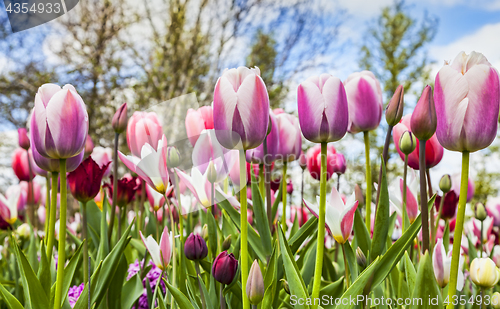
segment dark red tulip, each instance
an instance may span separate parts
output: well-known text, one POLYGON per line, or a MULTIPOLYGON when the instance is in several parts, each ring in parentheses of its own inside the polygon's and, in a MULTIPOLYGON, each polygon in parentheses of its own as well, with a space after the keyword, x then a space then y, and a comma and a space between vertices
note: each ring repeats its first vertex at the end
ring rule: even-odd
POLYGON ((287 192, 288 194, 292 194, 294 189, 293 186, 293 184, 291 180, 289 180, 287 184, 287 192))
MULTIPOLYGON (((117 181, 118 190, 117 193, 117 205, 123 207, 127 205, 131 202, 134 197, 137 190, 140 186, 137 181, 137 177, 123 177, 117 181)), ((112 184, 113 182, 113 176, 110 176, 110 183, 106 183, 104 186, 108 188, 108 196, 113 196, 113 188, 112 184)))
POLYGON ((201 236, 191 233, 187 239, 185 243, 184 250, 185 256, 190 260, 197 260, 204 259, 208 254, 208 249, 205 241, 201 236))
POLYGON ((67 181, 72 194, 79 202, 85 203, 94 198, 99 192, 103 176, 110 162, 103 165, 102 169, 90 156, 82 162, 74 171, 69 173, 67 177, 67 181))
MULTIPOLYGON (((441 214, 441 218, 446 219, 450 219, 454 217, 456 212, 457 207, 458 205, 459 197, 453 190, 449 192, 444 196, 444 200, 443 209, 441 214)), ((442 197, 438 195, 437 194, 435 201, 436 210, 439 211, 439 207, 441 202, 442 197)))
POLYGON ((218 255, 214 261, 212 268, 212 274, 217 281, 224 284, 230 284, 233 280, 236 274, 238 267, 238 262, 232 253, 228 255, 227 251, 223 251, 218 255))
POLYGON ((26 128, 19 128, 18 131, 18 138, 19 146, 24 149, 27 150, 30 148, 30 141, 28 137, 26 128))

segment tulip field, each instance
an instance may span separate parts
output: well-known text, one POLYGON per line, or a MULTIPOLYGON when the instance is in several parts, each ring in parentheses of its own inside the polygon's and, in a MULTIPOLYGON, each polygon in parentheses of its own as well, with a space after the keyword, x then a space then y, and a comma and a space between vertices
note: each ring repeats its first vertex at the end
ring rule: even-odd
POLYGON ((118 108, 111 121, 115 137, 112 148, 95 147, 89 135, 89 112, 76 86, 47 83, 38 86, 27 128, 18 129, 18 147, 12 154, 12 168, 19 181, 0 194, 0 308, 19 309, 101 308, 258 309, 279 308, 500 308, 500 235, 500 202, 493 197, 483 203, 471 203, 475 188, 469 172, 476 152, 489 147, 497 137, 500 97, 499 74, 482 53, 461 54, 438 70, 433 86, 424 87, 413 110, 405 109, 405 87, 399 86, 384 108, 381 85, 371 71, 354 72, 344 81, 329 74, 308 77, 297 86, 294 110, 270 109, 269 93, 258 68, 241 67, 224 70, 214 86, 212 105, 189 110, 185 116, 186 147, 176 147, 165 135, 173 128, 153 111, 130 111, 125 103, 118 108), (363 181, 357 184, 350 178, 340 179, 352 163, 335 147, 348 133, 364 142, 363 181), (461 168, 442 175, 438 184, 430 182, 429 170, 442 161, 445 150, 461 153, 461 168), (376 151, 371 138, 383 128, 385 144, 379 158, 369 155, 376 151), (387 164, 391 154, 404 167, 395 171, 396 182, 389 182, 387 164), (291 185, 292 169, 302 174, 301 187, 291 185), (318 190, 312 192, 304 184, 303 174, 318 190), (300 192, 300 199, 292 199, 292 191, 300 192))

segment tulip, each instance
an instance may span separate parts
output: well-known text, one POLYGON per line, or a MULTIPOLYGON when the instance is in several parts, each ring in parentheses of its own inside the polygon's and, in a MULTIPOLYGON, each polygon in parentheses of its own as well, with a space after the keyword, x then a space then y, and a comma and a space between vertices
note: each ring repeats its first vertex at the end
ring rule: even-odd
MULTIPOLYGON (((460 178, 460 174, 457 173, 452 176, 452 186, 451 190, 455 191, 456 194, 459 195, 461 191, 460 178)), ((474 195, 475 189, 474 181, 470 178, 468 178, 467 196, 466 201, 466 202, 470 202, 472 199, 474 195)))
POLYGON ((180 154, 178 150, 175 146, 169 146, 167 149, 167 166, 170 168, 174 168, 179 166, 180 164, 180 154))
MULTIPOLYGON (((399 139, 399 143, 394 143, 399 146, 400 151, 404 154, 404 160, 406 161, 408 155, 412 153, 416 148, 418 141, 413 133, 412 133, 408 130, 407 130, 402 133, 400 138, 399 139)), ((408 163, 406 162, 405 166, 408 163)))
MULTIPOLYGON (((437 282, 440 287, 443 288, 449 283, 450 274, 451 258, 451 250, 447 255, 442 239, 438 239, 434 248, 432 258, 434 273, 437 282)), ((458 275, 458 279, 457 288, 460 292, 462 290, 465 282, 464 275, 461 270, 458 275)), ((460 265, 464 264, 463 263, 463 258, 461 255, 460 261, 460 265)), ((462 269, 462 266, 459 267, 462 269)))
POLYGON ((303 171, 306 167, 307 169, 307 158, 304 152, 302 150, 301 153, 299 157, 299 164, 303 171))
POLYGON ((489 216, 493 218, 495 226, 500 227, 500 196, 495 198, 488 199, 488 200, 486 204, 486 208, 488 215, 489 216))
POLYGON ((481 220, 477 219, 472 219, 471 222, 471 227, 472 233, 477 239, 477 243, 478 241, 479 245, 483 245, 489 238, 492 233, 493 225, 493 218, 489 217, 486 217, 484 221, 481 223, 481 220), (480 225, 483 224, 483 227, 480 225))
POLYGON ((112 149, 108 147, 109 148, 104 148, 99 146, 94 148, 90 156, 102 169, 106 164, 107 168, 105 170, 103 178, 109 176, 111 172, 112 156, 112 149))
MULTIPOLYGON (((444 200, 442 204, 443 208, 440 213, 441 213, 441 218, 446 219, 451 219, 455 217, 455 215, 459 200, 459 196, 454 192, 456 191, 450 191, 444 195, 444 200)), ((440 212, 441 199, 442 201, 443 197, 438 195, 437 194, 435 201, 436 210, 440 212)))
POLYGON ((94 147, 94 144, 90 135, 87 135, 85 143, 84 152, 84 156, 85 158, 89 156, 93 151, 94 147))
POLYGON ((346 162, 345 158, 343 154, 336 152, 333 156, 332 164, 333 166, 333 173, 340 174, 344 174, 346 170, 346 162))
POLYGON ((220 283, 228 285, 232 282, 236 274, 238 267, 238 261, 232 253, 228 255, 227 251, 222 251, 216 258, 213 263, 212 268, 212 274, 215 279, 220 283))
POLYGON ((37 210, 37 215, 39 220, 41 224, 45 224, 46 220, 46 210, 45 206, 42 205, 41 204, 37 210))
MULTIPOLYGON (((335 187, 332 187, 329 203, 329 207, 326 208, 326 227, 332 236, 338 243, 343 244, 347 241, 352 231, 354 219, 354 215, 358 205, 358 201, 355 200, 355 195, 354 193, 349 197, 345 203, 344 202, 335 187)), ((305 204, 314 215, 317 216, 319 209, 318 205, 310 203, 304 199, 305 204)))
POLYGON ((17 148, 14 152, 12 156, 12 167, 16 176, 17 176, 20 181, 31 181, 34 177, 36 175, 32 174, 30 176, 30 169, 28 156, 28 152, 25 150, 21 148, 17 148))
MULTIPOLYGON (((121 206, 119 207, 124 207, 130 203, 134 197, 136 191, 139 187, 136 177, 127 177, 125 176, 117 181, 117 198, 116 205, 121 206)), ((114 187, 112 186, 113 182, 113 176, 110 176, 110 183, 107 183, 102 186, 108 188, 108 196, 113 196, 114 187)))
POLYGON ((278 153, 284 161, 289 162, 293 161, 298 159, 301 153, 302 138, 298 119, 293 115, 282 113, 276 116, 279 132, 279 151, 278 153))
POLYGON ((470 278, 478 287, 487 289, 492 287, 496 285, 500 278, 500 271, 495 264, 490 258, 475 258, 472 262, 470 266, 470 278))
MULTIPOLYGON (((119 152, 119 156, 122 162, 155 190, 162 194, 166 193, 169 183, 169 175, 166 164, 167 146, 167 141, 165 136, 163 135, 160 140, 155 142, 156 148, 147 141, 142 147, 140 157, 130 156, 125 156, 123 153, 119 152)), ((143 127, 145 123, 145 119, 141 119, 138 123, 137 128, 143 127)))
POLYGON ((20 237, 26 239, 30 236, 31 230, 29 224, 25 223, 23 223, 17 227, 16 232, 20 237))
POLYGON ((451 178, 452 177, 449 174, 443 175, 439 183, 439 187, 443 193, 448 193, 451 189, 452 185, 451 178))
POLYGON ((386 120, 389 126, 394 126, 399 123, 402 117, 404 109, 404 89, 403 85, 399 85, 396 90, 394 94, 386 108, 386 120))
POLYGON ((268 130, 269 114, 269 98, 265 84, 260 75, 260 70, 256 67, 252 69, 244 67, 224 71, 223 75, 219 78, 215 87, 213 108, 214 118, 214 127, 218 139, 222 146, 231 150, 241 139, 243 149, 247 150, 257 147, 263 142, 268 130))
POLYGON ((185 124, 187 135, 193 147, 203 130, 207 130, 214 129, 214 123, 213 108, 210 106, 203 106, 198 109, 199 110, 189 109, 187 113, 185 120, 185 124))
POLYGON ((15 189, 7 198, 0 194, 0 217, 4 220, 11 225, 15 223, 17 219, 17 206, 21 193, 21 187, 16 185, 15 189))
MULTIPOLYGON (((17 189, 19 186, 21 190, 19 199, 17 205, 17 211, 23 211, 26 207, 28 203, 29 187, 29 183, 25 181, 22 181, 17 185, 10 186, 5 193, 7 198, 11 196, 12 194, 16 195, 17 189)), ((41 194, 41 188, 39 184, 33 181, 33 200, 34 204, 38 204, 40 200, 41 194)))
POLYGON ((436 130, 437 123, 437 119, 433 96, 432 95, 432 88, 427 85, 424 89, 411 117, 410 125, 412 129, 412 133, 414 133, 418 140, 422 141, 426 141, 430 139, 435 134, 436 130))
POLYGON ((492 308, 496 309, 500 309, 500 294, 499 292, 495 292, 492 296, 490 302, 492 306, 492 308))
POLYGON ((163 271, 165 270, 167 266, 170 262, 172 255, 172 245, 170 241, 170 236, 167 227, 165 226, 161 236, 159 245, 150 234, 146 239, 140 230, 140 235, 142 240, 148 251, 154 264, 163 271))
POLYGON ((18 131, 18 141, 19 147, 23 148, 24 150, 28 150, 30 147, 30 141, 28 137, 26 128, 19 128, 18 131))
POLYGON ((417 178, 414 172, 410 172, 410 176, 407 182, 406 191, 406 208, 404 211, 403 206, 404 180, 399 176, 397 180, 397 184, 390 187, 390 200, 391 204, 396 210, 399 216, 402 218, 405 210, 409 220, 412 224, 417 217, 419 213, 419 208, 417 198, 417 193, 418 183, 417 178))
MULTIPOLYGON (((472 209, 474 213, 474 217, 480 221, 485 221, 486 217, 487 219, 487 214, 485 206, 481 203, 476 203, 472 208, 472 209)), ((491 221, 493 224, 493 220, 491 217, 491 221)))
MULTIPOLYGON (((145 113, 147 112, 134 112, 134 113, 128 122, 127 131, 127 144, 133 156, 141 158, 141 153, 143 146, 147 143, 154 149, 159 149, 158 145, 159 141, 163 140, 163 132, 157 115, 153 112, 145 113)), ((166 138, 165 140, 164 147, 166 147, 166 138)))
POLYGON ((297 97, 298 107, 298 112, 300 127, 305 138, 312 142, 318 143, 323 142, 331 142, 340 140, 347 132, 349 122, 348 101, 344 87, 340 79, 328 74, 321 74, 323 75, 311 77, 299 85, 297 97))
POLYGON ((434 97, 438 119, 437 128, 437 137, 441 145, 449 150, 463 152, 473 152, 488 147, 496 137, 499 113, 500 87, 498 73, 481 53, 473 52, 468 55, 461 51, 451 64, 446 64, 438 73, 435 80, 435 90, 434 97))
POLYGON ((344 83, 345 90, 347 97, 349 112, 349 122, 348 131, 351 133, 355 133, 369 131, 373 130, 377 128, 381 120, 383 108, 382 93, 379 81, 375 77, 373 73, 369 71, 363 71, 351 74, 344 83))
MULTIPOLYGON (((307 156, 307 167, 312 177, 317 180, 320 180, 321 168, 321 145, 315 145, 307 151, 306 158, 307 156)), ((330 179, 334 172, 334 165, 336 161, 335 155, 337 151, 333 145, 329 145, 327 148, 327 167, 326 180, 330 179)))
MULTIPOLYGON (((53 159, 47 158, 41 155, 38 151, 35 145, 33 144, 30 150, 33 157, 33 160, 36 166, 41 169, 48 172, 59 172, 59 159, 53 159)), ((84 152, 82 151, 77 155, 66 160, 66 172, 71 172, 75 170, 81 163, 84 156, 84 152)), ((37 171, 37 168, 34 168, 35 172, 37 171)))
POLYGON ((248 283, 246 287, 246 291, 251 304, 255 306, 259 304, 262 300, 264 296, 265 290, 264 281, 263 277, 258 261, 255 259, 251 267, 248 279, 248 283))
MULTIPOLYGON (((444 153, 444 149, 439 143, 435 134, 426 142, 426 146, 425 159, 427 168, 431 168, 435 166, 441 162, 444 153)), ((400 143, 400 139, 404 132, 408 131, 413 133, 411 123, 412 114, 403 117, 400 123, 395 126, 393 130, 393 135, 394 143, 399 154, 402 160, 406 159, 405 158, 405 154, 401 149, 400 143)), ((416 140, 416 146, 412 152, 408 156, 408 164, 412 169, 419 170, 419 147, 420 141, 416 140)))
POLYGON ((165 202, 165 195, 157 192, 157 191, 152 188, 147 183, 146 188, 146 192, 149 202, 150 206, 152 207, 154 211, 157 211, 164 206, 165 202))
POLYGON ((267 151, 266 155, 264 152, 264 143, 253 149, 246 150, 246 161, 250 163, 259 164, 264 164, 264 159, 266 159, 268 164, 274 162, 277 158, 280 152, 280 130, 278 124, 278 119, 274 113, 270 110, 269 114, 271 123, 270 125, 271 129, 266 139, 267 151))
POLYGON ((118 109, 115 113, 112 119, 112 126, 115 132, 119 134, 123 132, 127 129, 127 124, 128 120, 127 115, 127 103, 123 103, 118 109))
POLYGON ((191 233, 188 237, 185 243, 184 248, 184 252, 187 259, 192 260, 200 260, 205 258, 208 254, 208 249, 205 241, 201 236, 191 233))
POLYGON ((73 196, 79 201, 83 203, 86 203, 94 198, 99 192, 103 176, 108 167, 111 162, 106 163, 101 167, 90 157, 81 163, 79 167, 72 172, 68 174, 67 178, 70 190, 73 196))
POLYGON ((205 207, 209 207, 213 205, 212 200, 212 191, 211 184, 208 180, 208 169, 203 175, 198 168, 194 167, 191 170, 191 174, 190 176, 176 168, 175 170, 180 179, 189 189, 193 194, 200 204, 205 207))
POLYGON ((82 152, 84 148, 88 130, 88 117, 85 105, 82 99, 75 89, 72 85, 65 85, 61 90, 60 86, 53 84, 44 84, 39 88, 35 98, 35 106, 31 118, 31 140, 41 155, 48 158, 57 159, 65 159, 73 157, 82 152))

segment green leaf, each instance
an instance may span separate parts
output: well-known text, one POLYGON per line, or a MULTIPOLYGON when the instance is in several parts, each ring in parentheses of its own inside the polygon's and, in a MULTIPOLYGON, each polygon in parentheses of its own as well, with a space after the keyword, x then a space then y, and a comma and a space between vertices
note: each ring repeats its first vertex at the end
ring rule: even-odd
MULTIPOLYGON (((81 245, 77 250, 65 268, 62 288, 62 292, 63 298, 60 300, 63 304, 66 297, 65 297, 68 293, 73 278, 79 262, 83 245, 81 245)), ((53 283, 51 290, 51 295, 50 302, 52 308, 54 304, 55 291, 56 287, 56 283, 53 283)))
POLYGON ((142 281, 138 274, 136 274, 131 278, 127 281, 123 287, 121 295, 121 304, 123 309, 130 309, 138 299, 143 293, 144 289, 142 283, 142 281))
POLYGON ((293 254, 297 253, 298 250, 305 240, 309 237, 315 232, 317 228, 318 220, 315 216, 312 216, 299 230, 294 236, 290 238, 289 243, 290 248, 293 254))
POLYGON ((409 256, 407 251, 406 250, 404 257, 404 265, 406 281, 408 283, 409 291, 414 291, 416 284, 416 272, 413 264, 409 256))
POLYGON ((123 308, 121 304, 122 292, 123 283, 124 283, 127 272, 128 266, 127 260, 126 260, 125 256, 122 256, 118 265, 118 267, 114 275, 108 290, 108 307, 111 309, 119 309, 123 308))
POLYGON ((108 232, 108 226, 106 218, 106 214, 109 204, 108 205, 108 200, 106 196, 106 193, 104 192, 103 204, 102 209, 100 227, 100 239, 99 246, 96 259, 96 263, 98 263, 103 260, 108 255, 109 251, 109 246, 107 234, 108 232))
MULTIPOLYGON (((341 297, 341 299, 349 299, 353 298, 356 299, 358 295, 362 294, 363 290, 368 283, 371 277, 374 272, 379 266, 380 262, 380 258, 376 258, 358 277, 352 284, 345 292, 341 297)), ((349 309, 355 307, 354 303, 340 307, 343 309, 349 309)))
POLYGON ((275 198, 275 200, 272 206, 272 218, 276 218, 277 213, 279 204, 282 200, 282 189, 283 187, 280 181, 279 190, 278 188, 278 193, 275 198))
MULTIPOLYGON (((213 299, 211 299, 208 291, 206 288, 205 284, 201 284, 201 291, 199 292, 203 293, 203 294, 207 308, 208 309, 214 309, 213 303, 213 299)), ((199 274, 198 277, 198 281, 199 279, 202 283, 203 281, 203 280, 199 274)), ((175 296, 174 297, 175 299, 175 296)))
POLYGON ((264 206, 264 203, 254 174, 250 173, 252 178, 251 187, 252 194, 253 210, 255 217, 255 223, 261 239, 264 252, 267 256, 271 255, 272 249, 272 240, 268 220, 264 206))
MULTIPOLYGON (((320 292, 320 299, 323 295, 327 295, 330 299, 335 299, 339 298, 342 294, 344 290, 344 277, 341 277, 341 278, 334 282, 329 284, 321 289, 320 292)), ((323 308, 326 309, 331 309, 335 308, 335 303, 330 303, 332 304, 324 305, 323 308)))
POLYGON ((357 260, 352 248, 351 247, 348 241, 344 244, 344 247, 345 253, 347 260, 348 265, 350 272, 351 278, 351 282, 353 282, 356 280, 358 273, 357 264, 357 260))
POLYGON ((360 213, 359 209, 357 209, 355 213, 353 229, 354 229, 354 236, 358 245, 366 256, 368 256, 368 252, 370 249, 371 245, 371 241, 370 234, 367 229, 363 219, 360 213))
POLYGON ((21 250, 12 235, 10 239, 10 244, 14 251, 16 256, 19 267, 21 280, 23 285, 24 289, 25 296, 31 309, 41 309, 49 307, 49 300, 41 284, 30 265, 25 255, 21 250))
POLYGON ((46 248, 42 240, 40 247, 41 254, 40 259, 40 266, 38 270, 37 276, 48 298, 50 295, 51 279, 50 266, 49 266, 47 257, 46 252, 46 248))
POLYGON ((176 301, 178 306, 182 309, 194 309, 194 308, 189 299, 179 290, 171 285, 163 278, 164 282, 176 301))
POLYGON ((21 304, 11 293, 6 290, 2 284, 0 284, 0 294, 1 298, 5 303, 9 309, 22 309, 24 308, 21 304))
POLYGON ((478 257, 477 251, 475 246, 472 242, 469 235, 467 235, 468 243, 468 249, 469 261, 473 261, 474 259, 478 257))
POLYGON ((386 169, 383 159, 381 164, 382 174, 380 188, 380 194, 379 201, 377 206, 374 226, 373 239, 371 246, 370 255, 372 261, 384 253, 386 246, 386 240, 388 236, 389 226, 389 196, 387 182, 386 169))
MULTIPOLYGON (((38 271, 39 264, 37 254, 37 249, 36 244, 35 233, 31 233, 29 239, 30 237, 30 239, 27 256, 30 264, 34 272, 37 273, 38 271)), ((30 224, 31 230, 32 232, 33 228, 30 224)))
POLYGON ((418 299, 420 303, 416 303, 414 302, 410 308, 420 308, 418 309, 427 308, 443 308, 443 301, 437 284, 434 275, 431 258, 428 250, 421 259, 419 263, 415 288, 412 295, 412 299, 418 299), (435 300, 436 302, 432 304, 431 300, 435 300))
POLYGON ((265 292, 262 304, 262 308, 271 308, 275 297, 277 284, 277 268, 276 266, 277 262, 277 258, 278 244, 276 241, 274 249, 268 264, 267 267, 264 279, 265 292))
POLYGON ((215 220, 211 211, 207 211, 206 215, 207 217, 208 238, 208 244, 209 248, 211 251, 214 258, 217 254, 217 248, 218 244, 217 237, 217 224, 215 220))
MULTIPOLYGON (((304 282, 301 276, 289 246, 288 245, 282 230, 280 227, 278 233, 279 237, 280 247, 283 264, 285 271, 291 294, 297 296, 298 299, 307 299, 309 296, 304 282)), ((297 304, 296 308, 309 308, 308 304, 301 305, 297 304)))

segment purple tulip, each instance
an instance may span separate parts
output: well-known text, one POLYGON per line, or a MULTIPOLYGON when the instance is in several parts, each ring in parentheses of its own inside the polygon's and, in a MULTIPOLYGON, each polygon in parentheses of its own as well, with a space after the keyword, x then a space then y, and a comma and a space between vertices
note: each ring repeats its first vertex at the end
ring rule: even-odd
MULTIPOLYGON (((38 152, 37 148, 33 142, 32 148, 31 146, 30 153, 32 154, 33 160, 36 165, 35 172, 37 171, 37 168, 50 172, 59 172, 59 159, 50 159, 43 156, 38 152)), ((83 151, 76 155, 66 160, 66 172, 71 172, 75 170, 79 166, 82 161, 84 156, 84 152, 83 151)), ((38 171, 37 174, 41 174, 38 171)))
POLYGON ((323 142, 331 142, 340 140, 346 134, 348 126, 349 119, 347 98, 344 86, 339 78, 333 76, 328 74, 321 74, 323 75, 311 77, 299 85, 298 90, 298 112, 300 127, 305 138, 312 142, 318 143, 323 142))
POLYGON ((299 122, 297 118, 293 115, 285 113, 282 113, 276 116, 278 124, 279 132, 279 154, 284 161, 290 162, 298 159, 301 153, 302 135, 299 126, 299 122))
POLYGON ((127 103, 123 103, 118 109, 115 113, 112 119, 112 126, 115 131, 115 133, 120 133, 124 132, 127 128, 128 119, 127 114, 127 103))
POLYGON ((377 128, 381 120, 383 109, 382 92, 380 84, 371 71, 362 71, 351 74, 344 83, 346 93, 349 107, 349 126, 348 131, 351 133, 355 133, 373 130, 377 128))
POLYGON ((346 161, 344 155, 338 152, 333 155, 333 172, 337 174, 344 174, 346 170, 346 161))
POLYGON ((238 267, 238 262, 232 253, 228 255, 227 251, 222 251, 216 258, 213 263, 212 270, 212 274, 217 281, 226 285, 230 284, 233 280, 236 274, 238 267))
POLYGON ((263 164, 265 159, 268 164, 274 162, 280 149, 280 132, 279 130, 277 116, 270 109, 269 114, 271 122, 271 130, 267 137, 267 155, 264 159, 264 151, 263 147, 264 143, 253 149, 246 151, 246 161, 250 163, 259 164, 263 164))
POLYGON ((88 131, 88 116, 84 102, 73 86, 68 84, 63 87, 53 84, 44 84, 39 88, 35 98, 35 105, 31 119, 31 140, 41 155, 47 158, 58 159, 67 159, 75 156, 83 151, 88 131))
POLYGON ((473 152, 488 147, 496 137, 500 104, 500 89, 498 73, 481 53, 473 52, 469 55, 461 51, 451 64, 446 64, 438 73, 435 80, 435 88, 434 95, 437 117, 437 137, 441 145, 448 150, 463 152, 464 151, 473 152))
POLYGON ((184 250, 185 256, 190 260, 197 260, 204 259, 208 254, 208 249, 205 241, 201 236, 191 233, 188 237, 185 243, 184 250))
POLYGON ((241 139, 242 145, 245 150, 254 148, 258 146, 263 142, 268 130, 269 114, 269 96, 265 85, 260 75, 260 70, 257 68, 251 69, 244 67, 240 67, 236 69, 226 70, 218 80, 214 92, 213 112, 214 118, 214 127, 219 141, 225 148, 232 149, 241 139))

